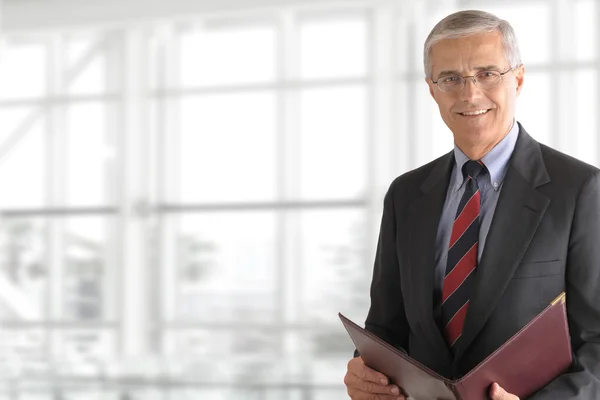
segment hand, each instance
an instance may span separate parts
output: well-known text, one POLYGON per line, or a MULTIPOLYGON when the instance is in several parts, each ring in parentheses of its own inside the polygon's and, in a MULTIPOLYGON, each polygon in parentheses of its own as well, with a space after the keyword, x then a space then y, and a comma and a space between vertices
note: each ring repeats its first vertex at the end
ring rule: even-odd
POLYGON ((356 400, 407 400, 404 396, 400 394, 400 387, 389 383, 389 379, 385 375, 366 366, 360 356, 349 361, 347 372, 344 378, 344 382, 347 387, 347 392, 351 399, 356 400))
POLYGON ((521 400, 516 396, 512 394, 508 393, 502 388, 501 388, 499 384, 494 382, 491 386, 490 389, 489 394, 491 399, 494 400, 521 400))

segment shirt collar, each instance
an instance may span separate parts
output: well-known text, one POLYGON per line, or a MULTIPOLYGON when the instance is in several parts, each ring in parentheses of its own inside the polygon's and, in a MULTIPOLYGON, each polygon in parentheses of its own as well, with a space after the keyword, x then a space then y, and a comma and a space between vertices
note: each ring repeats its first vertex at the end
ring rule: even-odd
MULTIPOLYGON (((518 124, 513 118, 513 124, 508 134, 493 148, 481 159, 488 170, 491 184, 495 191, 500 189, 502 183, 507 170, 509 161, 515 146, 518 136, 519 128, 518 124)), ((462 167, 469 159, 462 151, 462 150, 455 145, 454 148, 454 154, 456 163, 454 172, 456 185, 455 190, 461 189, 464 179, 462 173, 462 167)))

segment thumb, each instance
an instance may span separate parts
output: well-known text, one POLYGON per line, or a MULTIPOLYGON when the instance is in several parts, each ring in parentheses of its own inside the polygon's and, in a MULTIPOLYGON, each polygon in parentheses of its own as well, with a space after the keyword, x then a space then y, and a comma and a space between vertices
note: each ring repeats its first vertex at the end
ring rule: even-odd
POLYGON ((492 400, 510 400, 514 398, 509 394, 501 387, 496 383, 494 382, 491 387, 490 390, 490 396, 492 400))

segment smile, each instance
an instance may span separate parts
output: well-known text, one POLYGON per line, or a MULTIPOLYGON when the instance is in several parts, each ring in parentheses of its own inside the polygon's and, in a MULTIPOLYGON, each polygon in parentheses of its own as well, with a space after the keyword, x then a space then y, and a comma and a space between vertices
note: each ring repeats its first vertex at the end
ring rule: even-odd
POLYGON ((482 115, 488 112, 489 110, 490 109, 486 109, 484 110, 479 110, 466 112, 460 113, 459 114, 463 116, 477 116, 482 115))

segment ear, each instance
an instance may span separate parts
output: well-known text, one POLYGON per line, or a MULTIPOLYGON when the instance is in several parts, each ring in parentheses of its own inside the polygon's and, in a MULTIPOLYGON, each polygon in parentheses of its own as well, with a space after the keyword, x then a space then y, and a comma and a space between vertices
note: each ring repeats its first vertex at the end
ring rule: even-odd
POLYGON ((524 81, 525 66, 522 63, 520 66, 515 69, 515 75, 517 86, 516 88, 517 94, 518 97, 520 93, 521 92, 524 81))

